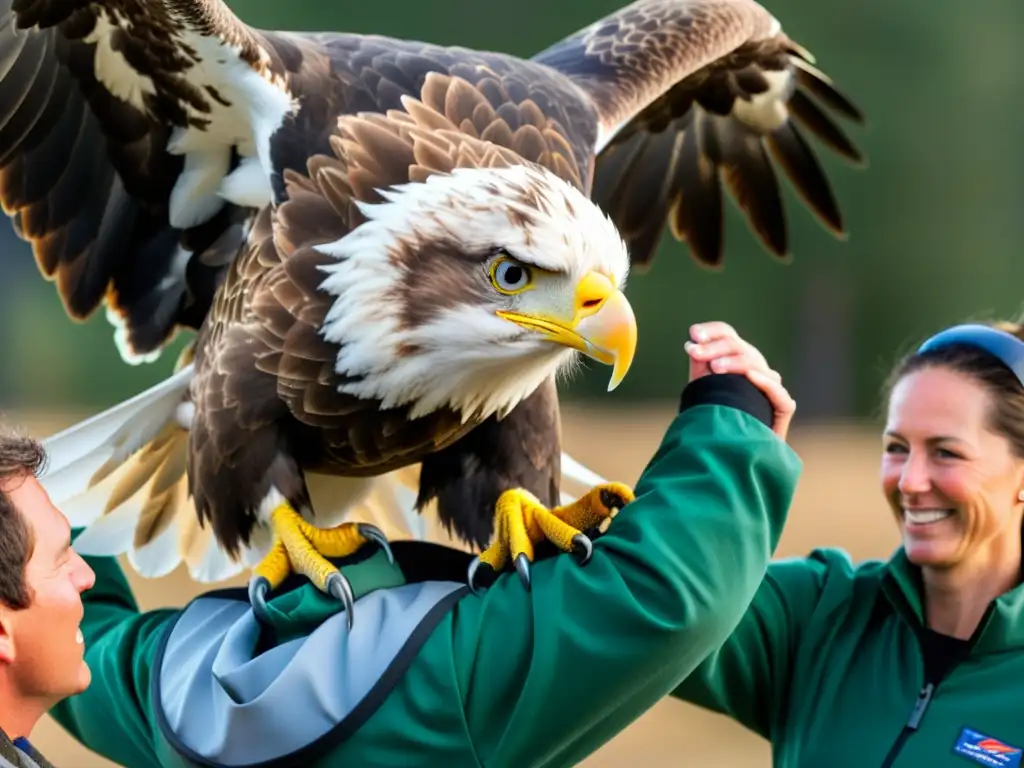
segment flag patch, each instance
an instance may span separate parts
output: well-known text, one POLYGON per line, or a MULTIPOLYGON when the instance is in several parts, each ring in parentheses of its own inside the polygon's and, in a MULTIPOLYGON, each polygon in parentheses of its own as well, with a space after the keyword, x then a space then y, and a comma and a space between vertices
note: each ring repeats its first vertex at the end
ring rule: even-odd
POLYGON ((954 752, 981 765, 997 768, 1021 768, 1022 754, 1023 750, 964 726, 953 748, 954 752))

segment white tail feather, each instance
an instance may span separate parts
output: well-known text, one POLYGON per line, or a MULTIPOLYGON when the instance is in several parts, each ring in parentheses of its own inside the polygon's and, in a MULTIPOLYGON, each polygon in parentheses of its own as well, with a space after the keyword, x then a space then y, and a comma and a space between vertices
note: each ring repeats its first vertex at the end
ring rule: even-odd
POLYGON ((127 558, 133 569, 144 578, 158 578, 170 574, 182 561, 179 545, 181 536, 179 523, 176 519, 160 534, 147 543, 137 548, 128 543, 127 558))
POLYGON ((99 556, 107 556, 125 553, 131 548, 138 520, 142 506, 133 499, 108 513, 101 515, 86 527, 75 541, 75 550, 84 555, 99 556))
POLYGON ((561 455, 561 469, 562 473, 561 494, 561 504, 570 504, 595 486, 607 484, 607 480, 576 460, 569 454, 563 451, 561 455), (575 492, 566 488, 575 485, 575 492))
MULTIPOLYGON (((122 489, 120 485, 136 468, 134 459, 160 435, 185 431, 177 422, 193 373, 193 366, 189 364, 147 390, 43 441, 48 455, 47 467, 40 480, 53 501, 64 513, 73 527, 86 527, 74 545, 81 554, 103 556, 127 554, 131 565, 144 577, 158 577, 170 572, 182 558, 176 552, 179 527, 175 518, 150 540, 137 542, 140 522, 152 501, 149 479, 134 493, 111 506, 112 497, 122 489)), ((186 482, 183 473, 178 482, 186 482)))
POLYGON ((154 438, 174 415, 178 405, 186 394, 193 370, 191 363, 163 381, 139 394, 65 430, 43 441, 48 455, 47 469, 41 482, 58 508, 63 502, 88 490, 91 479, 97 470, 108 462, 117 463, 122 462, 154 438))

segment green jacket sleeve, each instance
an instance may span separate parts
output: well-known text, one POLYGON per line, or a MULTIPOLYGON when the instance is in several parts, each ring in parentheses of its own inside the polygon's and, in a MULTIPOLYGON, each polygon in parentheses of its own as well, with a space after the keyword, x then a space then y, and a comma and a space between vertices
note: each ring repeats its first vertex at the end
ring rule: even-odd
POLYGON ((671 695, 727 716, 767 739, 771 739, 775 714, 787 711, 789 686, 798 649, 817 606, 830 570, 828 551, 803 558, 788 558, 771 563, 753 601, 736 628, 722 646, 712 653, 671 695))
POLYGON ((636 500, 619 513, 605 535, 595 541, 592 559, 581 567, 573 557, 557 556, 534 564, 531 592, 527 592, 513 573, 499 578, 483 596, 462 598, 449 619, 456 676, 464 701, 466 726, 480 762, 487 765, 574 764, 599 747, 671 691, 734 630, 756 592, 781 533, 801 469, 797 455, 761 422, 741 409, 705 398, 678 414, 635 488, 636 500))
POLYGON ((90 557, 86 560, 96 573, 95 586, 83 594, 85 612, 81 627, 85 643, 85 659, 90 668, 92 680, 87 690, 56 705, 50 712, 56 721, 84 746, 121 765, 158 765, 154 751, 149 686, 151 670, 163 629, 177 611, 163 609, 140 613, 128 583, 115 557, 90 557), (111 738, 111 730, 116 730, 117 738, 111 738))

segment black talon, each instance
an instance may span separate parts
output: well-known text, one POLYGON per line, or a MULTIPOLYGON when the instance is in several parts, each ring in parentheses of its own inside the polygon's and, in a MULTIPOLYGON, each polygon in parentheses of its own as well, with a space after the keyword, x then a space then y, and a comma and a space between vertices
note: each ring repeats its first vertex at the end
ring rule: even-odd
POLYGON ((248 594, 252 609, 256 618, 260 623, 269 624, 270 620, 269 612, 266 605, 265 595, 268 593, 270 587, 269 580, 262 576, 255 576, 249 579, 248 588, 248 594))
POLYGON ((364 523, 359 523, 356 528, 362 536, 366 539, 377 543, 385 552, 391 565, 394 565, 394 557, 389 543, 382 531, 375 526, 364 523))
POLYGON ((577 558, 580 565, 586 564, 591 558, 593 549, 591 539, 582 532, 573 536, 572 541, 573 549, 573 553, 577 558))
POLYGON ((351 586, 346 577, 339 571, 335 571, 327 577, 325 585, 327 593, 344 604, 349 630, 353 628, 354 597, 351 586))
POLYGON ((531 591, 531 570, 529 560, 524 553, 520 553, 515 559, 515 568, 524 587, 527 591, 531 591))
POLYGON ((474 557, 469 564, 467 572, 467 584, 471 592, 476 595, 480 593, 474 583, 476 574, 482 562, 479 557, 474 557))
POLYGON ((617 511, 626 506, 626 500, 619 494, 608 489, 601 489, 599 495, 600 500, 603 506, 610 511, 613 509, 617 511))

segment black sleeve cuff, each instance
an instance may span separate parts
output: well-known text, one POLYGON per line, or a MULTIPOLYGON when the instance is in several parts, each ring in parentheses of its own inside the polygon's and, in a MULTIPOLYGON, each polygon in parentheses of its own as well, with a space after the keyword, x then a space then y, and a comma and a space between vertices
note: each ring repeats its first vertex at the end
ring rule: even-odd
POLYGON ((723 405, 736 408, 754 417, 771 429, 774 411, 769 399, 742 374, 710 374, 687 384, 682 393, 679 412, 683 412, 689 408, 699 405, 723 405))

